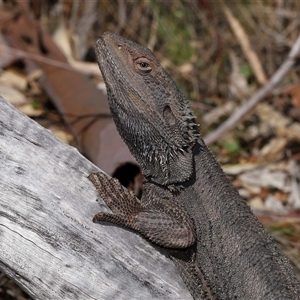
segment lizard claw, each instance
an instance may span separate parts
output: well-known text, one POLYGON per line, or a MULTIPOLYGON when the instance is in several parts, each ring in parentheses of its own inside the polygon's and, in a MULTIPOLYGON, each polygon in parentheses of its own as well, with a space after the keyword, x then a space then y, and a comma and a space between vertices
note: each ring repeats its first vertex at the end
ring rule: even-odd
POLYGON ((134 216, 139 212, 141 207, 139 202, 132 192, 130 192, 123 187, 117 179, 113 178, 108 178, 108 176, 101 172, 96 173, 91 173, 88 177, 96 188, 99 194, 103 200, 108 206, 112 210, 113 214, 100 212, 93 217, 93 222, 101 221, 105 221, 115 223, 120 225, 126 223, 129 227, 128 223, 131 223, 134 216))

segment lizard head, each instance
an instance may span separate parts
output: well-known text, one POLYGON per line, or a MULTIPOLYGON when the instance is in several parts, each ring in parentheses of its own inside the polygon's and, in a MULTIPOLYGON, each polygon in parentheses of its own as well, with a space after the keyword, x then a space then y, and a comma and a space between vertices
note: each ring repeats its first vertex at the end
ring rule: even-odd
POLYGON ((192 114, 187 100, 178 89, 174 82, 162 67, 157 59, 149 49, 112 33, 107 32, 97 41, 96 46, 97 59, 106 85, 110 108, 119 133, 142 168, 145 177, 154 182, 164 185, 184 182, 192 176, 193 170, 193 147, 199 138, 198 127, 192 114))

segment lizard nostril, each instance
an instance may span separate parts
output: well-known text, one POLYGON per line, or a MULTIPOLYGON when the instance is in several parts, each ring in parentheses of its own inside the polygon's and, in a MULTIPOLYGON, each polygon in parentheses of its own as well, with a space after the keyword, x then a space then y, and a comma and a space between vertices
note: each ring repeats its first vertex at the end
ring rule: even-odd
POLYGON ((121 50, 122 48, 122 46, 120 45, 118 45, 118 49, 121 50))

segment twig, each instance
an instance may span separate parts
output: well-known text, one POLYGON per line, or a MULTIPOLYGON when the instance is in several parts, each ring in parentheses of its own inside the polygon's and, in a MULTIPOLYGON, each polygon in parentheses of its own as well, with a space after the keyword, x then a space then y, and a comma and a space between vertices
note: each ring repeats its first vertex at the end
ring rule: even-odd
POLYGON ((274 87, 279 83, 290 70, 295 63, 296 57, 299 53, 300 49, 300 35, 299 35, 292 48, 288 56, 283 63, 264 86, 262 87, 251 97, 224 122, 215 130, 209 134, 204 138, 206 144, 210 145, 216 141, 220 139, 241 121, 263 98, 273 91, 274 87))
POLYGON ((260 27, 262 30, 263 31, 270 36, 271 36, 275 39, 277 43, 282 43, 289 46, 290 47, 292 46, 292 42, 286 38, 287 37, 282 34, 283 33, 279 33, 271 28, 267 27, 265 24, 261 24, 260 27))
POLYGON ((158 27, 159 21, 158 23, 159 17, 159 6, 158 8, 153 10, 153 21, 151 22, 150 33, 147 47, 153 50, 155 45, 157 41, 157 33, 158 27))
POLYGON ((76 33, 77 35, 75 40, 76 44, 77 56, 78 59, 82 59, 86 53, 88 45, 88 34, 91 30, 91 28, 95 22, 97 18, 97 1, 87 1, 86 0, 84 9, 83 14, 79 20, 77 20, 76 33))
POLYGON ((5 53, 12 54, 19 58, 25 58, 51 65, 60 68, 76 72, 79 72, 83 74, 98 76, 101 76, 97 63, 92 63, 74 60, 69 61, 69 63, 67 63, 53 59, 45 57, 45 56, 32 53, 12 47, 5 45, 1 40, 0 43, 0 54, 1 52, 5 53))
POLYGON ((267 80, 267 76, 266 76, 261 63, 256 53, 252 48, 251 44, 247 35, 244 29, 240 23, 234 16, 227 6, 222 2, 223 10, 226 17, 235 35, 238 40, 247 59, 253 70, 255 76, 260 84, 265 84, 267 80))
POLYGON ((68 64, 64 62, 59 61, 40 55, 26 51, 22 50, 12 47, 2 44, 0 44, 0 50, 4 52, 8 52, 13 54, 19 57, 25 58, 44 63, 61 68, 73 71, 74 69, 68 64))

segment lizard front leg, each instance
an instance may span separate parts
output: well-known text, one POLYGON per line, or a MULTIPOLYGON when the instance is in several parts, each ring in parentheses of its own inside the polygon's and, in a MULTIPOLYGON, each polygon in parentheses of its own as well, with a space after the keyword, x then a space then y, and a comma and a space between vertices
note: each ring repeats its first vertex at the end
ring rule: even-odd
POLYGON ((196 236, 193 223, 186 211, 178 203, 174 206, 175 199, 170 199, 171 194, 165 195, 169 192, 164 191, 159 187, 148 187, 144 192, 141 201, 136 198, 133 193, 126 190, 122 187, 118 180, 113 178, 109 179, 105 174, 100 172, 90 174, 88 178, 91 180, 101 197, 112 211, 112 213, 107 213, 101 212, 95 215, 93 219, 94 222, 103 221, 110 222, 125 227, 130 228, 135 230, 155 243, 161 246, 171 248, 186 248, 194 244, 196 240, 196 236), (155 190, 160 188, 160 192, 155 190))

